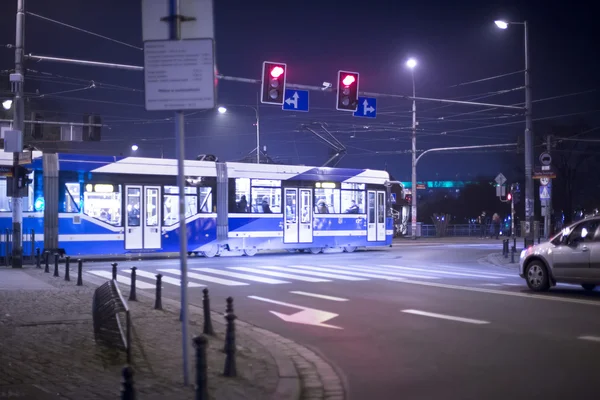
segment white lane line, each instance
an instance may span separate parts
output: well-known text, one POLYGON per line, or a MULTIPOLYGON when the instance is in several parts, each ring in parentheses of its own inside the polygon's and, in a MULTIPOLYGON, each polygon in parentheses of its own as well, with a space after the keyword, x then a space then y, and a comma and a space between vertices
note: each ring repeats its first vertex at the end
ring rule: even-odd
MULTIPOLYGON (((308 270, 321 271, 326 273, 330 273, 341 274, 345 276, 356 276, 361 277, 381 279, 388 280, 393 280, 399 278, 391 275, 386 275, 354 271, 348 270, 346 269, 342 270, 341 267, 328 268, 320 267, 309 266, 299 265, 295 265, 291 268, 296 268, 308 270)), ((434 277, 430 279, 435 279, 434 277)))
POLYGON ((474 324, 489 324, 488 321, 479 320, 466 318, 453 316, 441 314, 427 312, 423 311, 409 309, 401 311, 405 313, 417 315, 430 317, 442 319, 455 321, 474 324))
POLYGON ((210 268, 191 268, 192 270, 211 273, 214 274, 221 275, 247 280, 263 283, 272 284, 289 284, 290 282, 280 280, 276 279, 246 274, 233 272, 222 270, 210 268))
POLYGON ((228 269, 241 270, 239 271, 251 272, 269 276, 272 276, 309 282, 331 282, 331 280, 319 278, 315 278, 306 276, 302 276, 281 272, 270 271, 262 270, 258 268, 242 267, 228 267, 228 269))
POLYGON ((384 269, 365 266, 359 265, 343 266, 337 265, 324 265, 324 267, 346 270, 362 272, 379 274, 388 275, 396 277, 400 277, 422 279, 439 279, 439 277, 428 275, 422 275, 405 272, 391 271, 384 269))
POLYGON ((518 272, 511 274, 495 272, 491 272, 491 271, 468 268, 455 267, 446 265, 439 265, 439 264, 434 267, 444 268, 448 270, 448 271, 459 272, 490 275, 504 277, 515 277, 519 278, 518 272))
POLYGON ((579 339, 582 340, 597 342, 600 342, 600 337, 594 336, 581 336, 577 338, 579 339))
POLYGON ((303 310, 307 309, 304 307, 288 303, 282 302, 261 297, 252 295, 246 297, 257 300, 275 304, 286 306, 297 309, 303 310))
POLYGON ((501 285, 510 286, 523 286, 523 284, 515 283, 504 283, 501 285))
MULTIPOLYGON (((230 280, 223 279, 202 274, 192 273, 194 272, 188 272, 188 278, 197 279, 197 280, 211 282, 221 284, 228 286, 243 286, 250 285, 247 283, 230 280)), ((179 276, 181 275, 181 271, 178 269, 158 269, 158 271, 173 274, 179 276)))
MULTIPOLYGON (((181 282, 179 279, 175 279, 164 275, 161 279, 163 283, 167 283, 172 284, 176 286, 181 286, 181 282)), ((156 280, 156 274, 151 273, 146 271, 136 270, 136 275, 156 280)), ((188 281, 188 287, 203 287, 207 285, 205 285, 188 281)), ((121 270, 123 272, 131 274, 131 270, 121 270)))
MULTIPOLYGON (((108 279, 112 279, 112 272, 106 271, 98 270, 96 271, 86 271, 92 274, 108 279)), ((155 288, 155 285, 149 284, 142 281, 136 280, 136 288, 143 289, 150 289, 155 288)), ((118 283, 127 285, 131 285, 130 278, 119 274, 117 278, 118 283), (122 278, 119 279, 119 275, 122 278)))
POLYGON ((496 287, 503 286, 503 284, 491 283, 484 283, 480 285, 485 286, 494 286, 496 287))
POLYGON ((317 298, 340 302, 349 301, 348 299, 325 295, 306 292, 300 291, 290 291, 290 293, 317 298))
POLYGON ((288 272, 292 272, 296 274, 310 275, 334 279, 344 280, 351 281, 364 281, 369 279, 341 275, 321 272, 312 271, 308 271, 297 269, 294 267, 288 267, 266 266, 262 266, 261 268, 281 271, 288 272))
POLYGON ((574 299, 563 297, 559 297, 548 295, 540 295, 517 292, 506 290, 489 289, 473 287, 454 285, 433 282, 402 280, 398 279, 397 281, 401 283, 442 288, 448 289, 468 291, 517 297, 521 297, 525 298, 570 303, 594 306, 600 306, 600 301, 574 299))
POLYGON ((465 273, 457 272, 445 271, 433 269, 425 269, 409 267, 398 266, 390 265, 382 265, 383 267, 397 269, 402 270, 406 270, 422 272, 426 272, 445 275, 462 276, 483 278, 490 279, 501 279, 501 277, 488 275, 476 274, 465 273))

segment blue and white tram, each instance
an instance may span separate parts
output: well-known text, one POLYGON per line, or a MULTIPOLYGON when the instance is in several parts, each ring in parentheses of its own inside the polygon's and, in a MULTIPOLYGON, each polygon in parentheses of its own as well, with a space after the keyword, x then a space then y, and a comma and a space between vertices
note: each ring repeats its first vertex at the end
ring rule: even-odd
MULTIPOLYGON (((201 161, 188 160, 185 164, 186 182, 186 218, 188 251, 212 258, 223 250, 242 251, 247 255, 254 255, 257 251, 281 249, 310 251, 316 253, 333 248, 351 252, 360 247, 390 246, 392 242, 393 224, 389 203, 389 174, 384 171, 356 169, 201 161)), ((130 157, 87 156, 59 154, 59 246, 69 255, 105 255, 179 252, 178 196, 176 160, 130 157)), ((44 200, 42 159, 39 153, 27 167, 33 171, 28 197, 24 199, 24 232, 35 230, 38 246, 43 246, 43 216, 44 200)), ((11 228, 10 200, 6 196, 6 180, 0 177, 0 229, 11 228)))

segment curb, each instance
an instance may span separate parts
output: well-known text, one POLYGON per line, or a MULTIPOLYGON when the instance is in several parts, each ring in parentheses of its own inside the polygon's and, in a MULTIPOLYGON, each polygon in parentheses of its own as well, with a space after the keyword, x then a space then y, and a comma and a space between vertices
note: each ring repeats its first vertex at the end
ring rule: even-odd
MULTIPOLYGON (((274 359, 277 367, 279 380, 275 392, 271 395, 271 400, 300 400, 305 392, 303 384, 314 379, 315 370, 323 389, 320 398, 331 400, 346 400, 346 390, 342 380, 334 368, 322 358, 308 348, 275 333, 236 318, 236 328, 265 347, 270 356, 274 359)), ((225 325, 224 314, 211 310, 211 318, 213 323, 225 325)), ((176 308, 180 307, 180 303, 175 300, 163 297, 162 302, 176 308)), ((87 276, 85 280, 96 286, 105 282, 95 277, 87 276)), ((202 307, 189 304, 189 309, 197 313, 203 313, 202 307)), ((153 299, 155 295, 139 290, 136 294, 153 299)), ((315 390, 312 385, 308 391, 315 390)))
POLYGON ((497 258, 502 257, 503 257, 502 253, 493 253, 479 259, 478 262, 482 264, 486 264, 500 267, 511 270, 517 270, 519 266, 519 262, 513 263, 502 263, 497 261, 497 258))

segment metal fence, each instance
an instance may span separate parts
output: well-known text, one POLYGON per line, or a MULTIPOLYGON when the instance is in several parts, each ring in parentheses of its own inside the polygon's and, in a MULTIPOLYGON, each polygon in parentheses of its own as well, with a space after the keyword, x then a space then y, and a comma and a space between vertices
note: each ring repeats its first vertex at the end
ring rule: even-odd
MULTIPOLYGON (((447 226, 446 230, 442 236, 451 237, 472 237, 477 238, 482 236, 482 228, 480 224, 452 224, 447 226)), ((420 226, 421 237, 438 237, 436 228, 433 224, 419 224, 420 226)), ((488 225, 484 228, 485 236, 488 237, 495 237, 494 225, 488 225)), ((544 237, 543 224, 536 225, 534 232, 536 237, 544 237)), ((512 234, 509 227, 501 227, 500 232, 503 237, 512 236, 512 234)), ((516 237, 522 237, 520 223, 515 228, 516 237)), ((412 236, 411 224, 407 225, 407 232, 406 236, 412 236)))
MULTIPOLYGON (((13 241, 14 231, 7 228, 0 232, 0 258, 3 264, 7 266, 11 265, 11 256, 13 248, 13 241)), ((22 236, 23 262, 35 263, 36 247, 36 237, 35 232, 32 228, 29 232, 24 232, 22 236)))

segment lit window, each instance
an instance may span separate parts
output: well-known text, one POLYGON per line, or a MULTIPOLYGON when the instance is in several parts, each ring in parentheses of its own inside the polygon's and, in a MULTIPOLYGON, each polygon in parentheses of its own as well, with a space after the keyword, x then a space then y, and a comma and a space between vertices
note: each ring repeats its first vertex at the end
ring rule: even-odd
MULTIPOLYGON (((316 188, 315 191, 315 213, 320 214, 336 213, 340 213, 341 208, 340 199, 340 189, 322 188, 316 188)), ((322 187, 328 183, 320 183, 322 187)))
MULTIPOLYGON (((163 219, 165 226, 170 226, 179 222, 179 189, 175 186, 165 186, 164 190, 163 219)), ((197 187, 185 187, 185 207, 186 205, 185 214, 185 219, 198 214, 198 204, 197 187)))
POLYGON ((111 225, 117 226, 121 226, 121 185, 104 185, 113 187, 113 192, 108 192, 104 191, 102 186, 100 186, 100 192, 95 191, 95 185, 87 184, 85 188, 84 197, 84 207, 83 212, 87 215, 100 220, 111 225))
POLYGON ((78 213, 80 210, 80 183, 65 183, 65 205, 64 212, 69 213, 78 213))

